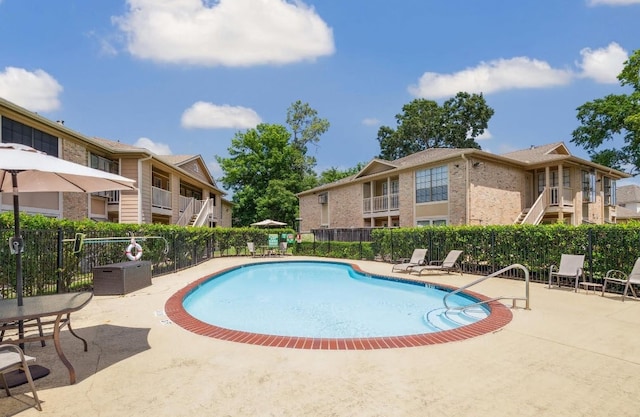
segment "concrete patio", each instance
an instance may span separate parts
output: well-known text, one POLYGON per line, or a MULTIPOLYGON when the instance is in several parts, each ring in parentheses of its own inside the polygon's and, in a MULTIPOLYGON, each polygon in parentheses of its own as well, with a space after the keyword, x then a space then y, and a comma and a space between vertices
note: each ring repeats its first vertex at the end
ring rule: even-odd
MULTIPOLYGON (((44 411, 35 411, 25 385, 12 389, 13 397, 0 396, 0 416, 214 416, 289 417, 348 416, 537 416, 639 416, 640 387, 640 302, 631 298, 621 303, 619 295, 586 293, 531 284, 531 310, 513 309, 513 320, 499 331, 463 341, 409 348, 356 351, 301 350, 258 346, 224 341, 193 334, 170 322, 162 310, 167 299, 185 285, 219 270, 242 263, 263 261, 249 257, 217 258, 188 270, 153 279, 153 286, 122 296, 96 296, 85 309, 72 315, 72 327, 89 342, 88 352, 82 351, 82 343, 64 331, 61 345, 77 372, 78 383, 69 386, 68 372, 57 356, 52 342, 43 348, 38 343, 27 344, 26 351, 51 370, 50 376, 35 381, 44 411)), ((524 295, 524 282, 494 278, 474 287, 474 291, 490 296, 524 295)), ((424 280, 458 286, 478 278, 470 275, 425 275, 424 280)), ((392 276, 390 263, 352 261, 368 272, 392 276)))

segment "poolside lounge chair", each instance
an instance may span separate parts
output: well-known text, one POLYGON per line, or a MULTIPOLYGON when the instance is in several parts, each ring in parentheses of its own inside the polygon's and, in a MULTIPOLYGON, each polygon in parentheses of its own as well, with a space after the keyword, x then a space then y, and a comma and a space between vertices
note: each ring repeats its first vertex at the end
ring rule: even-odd
POLYGON ((624 284, 624 291, 622 295, 622 300, 623 302, 630 288, 633 297, 638 298, 635 290, 631 285, 640 285, 640 257, 636 261, 632 270, 628 275, 619 270, 609 270, 605 275, 602 287, 602 296, 603 296, 608 283, 624 284))
POLYGON ((35 408, 42 412, 42 409, 28 364, 29 363, 35 362, 35 358, 30 356, 24 355, 23 351, 18 346, 11 344, 0 344, 0 382, 4 388, 8 396, 12 396, 9 389, 9 384, 5 375, 10 372, 19 371, 23 372, 31 389, 35 403, 35 408))
POLYGON ((392 272, 409 272, 411 268, 417 266, 426 264, 425 257, 428 249, 415 249, 410 259, 407 261, 399 263, 393 265, 392 272))
POLYGON ((426 271, 445 272, 449 273, 453 271, 457 271, 462 273, 458 260, 463 251, 461 250, 451 250, 445 258, 444 260, 438 261, 432 261, 428 264, 423 266, 418 266, 411 269, 410 273, 418 273, 418 275, 422 275, 422 272, 426 271))
POLYGON ((550 266, 548 287, 551 288, 554 278, 559 288, 563 279, 568 281, 572 279, 575 281, 575 292, 577 292, 578 286, 581 278, 584 279, 584 255, 578 255, 562 254, 559 267, 555 265, 550 266))

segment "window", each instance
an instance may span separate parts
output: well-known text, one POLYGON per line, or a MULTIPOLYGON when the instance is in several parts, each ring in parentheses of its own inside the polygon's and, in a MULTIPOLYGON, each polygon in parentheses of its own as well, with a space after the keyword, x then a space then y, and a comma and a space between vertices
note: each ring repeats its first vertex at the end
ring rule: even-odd
POLYGON ((17 143, 25 145, 46 153, 49 155, 59 157, 58 142, 58 138, 52 135, 46 133, 39 130, 10 119, 6 117, 2 117, 2 143, 17 143))
POLYGON ((448 172, 446 166, 422 170, 416 172, 416 203, 432 202, 437 201, 446 201, 448 198, 448 172))
POLYGON ((318 203, 321 204, 327 204, 328 202, 328 194, 326 193, 322 193, 318 195, 318 203))
POLYGON ((537 179, 538 191, 538 195, 542 194, 542 193, 544 190, 544 172, 538 172, 537 179))
POLYGON ((616 191, 616 180, 612 179, 608 177, 603 177, 604 185, 604 201, 605 205, 611 206, 615 206, 617 202, 616 191))
POLYGON ((96 169, 107 172, 115 174, 119 174, 119 162, 111 160, 94 154, 90 154, 90 167, 96 169))
POLYGON ((399 181, 397 180, 392 180, 391 183, 391 194, 398 194, 399 192, 399 181))
POLYGON ((595 202, 596 188, 596 179, 595 172, 582 171, 582 181, 583 203, 591 203, 595 202))
POLYGON ((421 227, 428 226, 446 226, 447 222, 446 223, 446 219, 428 219, 424 220, 418 220, 417 222, 417 226, 421 227))

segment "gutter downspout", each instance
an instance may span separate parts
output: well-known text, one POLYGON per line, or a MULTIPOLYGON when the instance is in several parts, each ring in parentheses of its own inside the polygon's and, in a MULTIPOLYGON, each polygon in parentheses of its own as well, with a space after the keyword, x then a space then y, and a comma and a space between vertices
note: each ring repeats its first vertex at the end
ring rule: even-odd
POLYGON ((152 156, 147 156, 149 157, 143 158, 138 160, 138 182, 137 180, 138 186, 138 224, 142 224, 142 168, 142 163, 153 158, 152 156))
POLYGON ((461 156, 462 160, 465 161, 465 225, 469 225, 470 213, 470 186, 469 171, 469 167, 470 161, 466 157, 464 153, 461 156))

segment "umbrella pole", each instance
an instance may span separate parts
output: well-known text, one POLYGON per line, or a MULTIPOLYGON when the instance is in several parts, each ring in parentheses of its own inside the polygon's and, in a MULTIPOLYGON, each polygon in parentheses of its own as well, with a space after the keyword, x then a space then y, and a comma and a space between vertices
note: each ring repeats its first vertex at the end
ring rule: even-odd
MULTIPOLYGON (((23 287, 22 264, 21 256, 23 243, 20 234, 19 207, 19 200, 17 179, 18 171, 11 171, 13 192, 14 220, 14 227, 15 235, 14 233, 13 247, 16 251, 16 289, 18 306, 23 306, 23 287)), ((21 339, 24 337, 24 323, 21 319, 18 323, 18 338, 21 339)), ((24 349, 24 343, 20 343, 21 349, 24 349)))
POLYGON ((17 178, 18 171, 11 171, 12 178, 13 194, 14 222, 14 233, 13 248, 16 252, 16 289, 18 305, 23 306, 23 288, 22 265, 21 253, 23 244, 20 234, 19 205, 19 200, 17 178))

